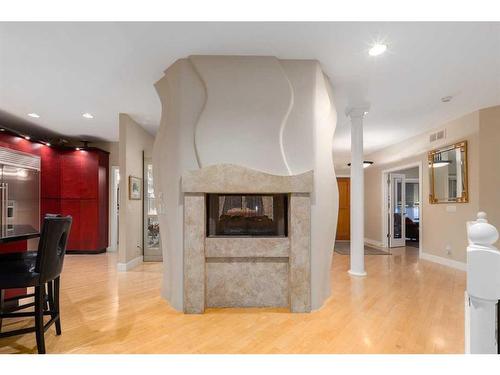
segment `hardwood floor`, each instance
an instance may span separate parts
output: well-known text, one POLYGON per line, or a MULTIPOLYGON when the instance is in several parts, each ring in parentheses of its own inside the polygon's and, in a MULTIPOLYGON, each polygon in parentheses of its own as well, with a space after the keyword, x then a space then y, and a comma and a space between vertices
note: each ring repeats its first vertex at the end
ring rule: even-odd
MULTIPOLYGON (((86 255, 71 255, 66 257, 62 281, 62 336, 56 337, 52 327, 46 334, 47 353, 464 353, 464 307, 465 273, 433 263, 418 259, 418 249, 402 248, 393 250, 393 255, 366 255, 367 278, 353 278, 348 275, 349 257, 334 253, 332 269, 332 295, 323 308, 310 314, 290 314, 284 309, 209 309, 204 315, 185 315, 174 310, 160 297, 161 263, 146 263, 127 273, 116 273, 116 254, 86 255)), ((0 339, 0 353, 36 353, 35 334, 0 339)), ((11 322, 4 320, 4 329, 31 325, 33 321, 11 322)))

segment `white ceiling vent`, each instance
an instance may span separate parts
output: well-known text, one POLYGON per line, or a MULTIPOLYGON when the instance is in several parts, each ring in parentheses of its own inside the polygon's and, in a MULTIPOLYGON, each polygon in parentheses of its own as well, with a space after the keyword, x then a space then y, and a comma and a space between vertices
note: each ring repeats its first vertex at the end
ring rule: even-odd
POLYGON ((443 129, 441 130, 430 134, 429 139, 430 143, 446 138, 446 133, 445 129, 443 129))

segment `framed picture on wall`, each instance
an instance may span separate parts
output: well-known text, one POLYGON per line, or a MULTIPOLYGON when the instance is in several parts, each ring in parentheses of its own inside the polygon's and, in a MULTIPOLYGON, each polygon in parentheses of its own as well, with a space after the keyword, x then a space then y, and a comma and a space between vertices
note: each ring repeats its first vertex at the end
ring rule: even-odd
POLYGON ((142 179, 138 177, 132 176, 130 174, 129 179, 129 199, 132 200, 141 200, 142 196, 142 179))

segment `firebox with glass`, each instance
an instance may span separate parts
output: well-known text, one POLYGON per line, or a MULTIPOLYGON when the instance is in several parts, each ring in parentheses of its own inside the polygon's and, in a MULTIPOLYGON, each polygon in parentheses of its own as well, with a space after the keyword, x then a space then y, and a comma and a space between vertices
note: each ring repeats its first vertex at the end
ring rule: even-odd
POLYGON ((220 236, 252 236, 275 237, 286 237, 288 216, 287 214, 288 198, 287 194, 207 194, 207 236, 211 237, 220 236))

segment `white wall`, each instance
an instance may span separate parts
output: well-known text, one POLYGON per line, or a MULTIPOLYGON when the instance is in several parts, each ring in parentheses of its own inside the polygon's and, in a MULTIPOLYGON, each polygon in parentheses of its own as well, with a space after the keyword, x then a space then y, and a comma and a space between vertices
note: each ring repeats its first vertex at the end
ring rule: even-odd
POLYGON ((165 263, 163 294, 175 309, 183 310, 182 242, 183 202, 179 184, 183 172, 213 164, 231 163, 278 175, 298 174, 308 170, 314 170, 314 192, 312 196, 312 273, 312 307, 319 308, 330 294, 330 269, 337 217, 338 195, 332 158, 333 135, 336 124, 336 115, 329 81, 324 75, 317 61, 293 60, 279 60, 273 57, 211 56, 195 56, 179 60, 167 69, 164 77, 155 85, 162 103, 162 117, 153 152, 155 188, 160 204, 159 216, 165 263))

